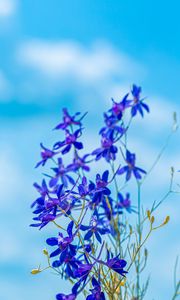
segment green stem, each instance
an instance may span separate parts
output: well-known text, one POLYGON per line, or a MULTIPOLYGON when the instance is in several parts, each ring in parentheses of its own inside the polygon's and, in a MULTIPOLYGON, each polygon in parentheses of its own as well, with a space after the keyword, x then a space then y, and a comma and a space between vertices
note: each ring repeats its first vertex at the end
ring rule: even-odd
MULTIPOLYGON (((137 185, 138 183, 138 247, 140 247, 141 243, 141 185, 138 181, 137 185)), ((140 248, 138 253, 137 270, 137 299, 139 300, 140 298, 140 263, 141 255, 140 248)))

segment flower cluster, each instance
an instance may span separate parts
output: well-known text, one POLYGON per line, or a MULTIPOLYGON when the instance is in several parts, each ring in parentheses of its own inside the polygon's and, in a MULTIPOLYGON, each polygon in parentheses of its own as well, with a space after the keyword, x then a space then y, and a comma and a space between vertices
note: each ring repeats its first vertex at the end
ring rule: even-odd
MULTIPOLYGON (((84 128, 82 124, 85 115, 77 113, 71 117, 67 109, 63 109, 63 120, 54 129, 59 131, 63 135, 62 139, 56 142, 50 149, 41 144, 41 159, 35 167, 46 166, 51 162, 53 166, 39 185, 35 182, 34 186, 39 195, 32 205, 34 217, 31 226, 41 229, 52 222, 57 230, 54 235, 46 240, 48 247, 53 250, 45 253, 48 257, 49 267, 59 273, 65 280, 69 280, 73 285, 71 292, 67 294, 60 293, 56 295, 56 300, 75 300, 82 291, 87 300, 102 300, 107 299, 111 292, 108 283, 108 276, 121 284, 128 273, 126 257, 122 250, 121 232, 125 225, 123 217, 126 213, 136 212, 131 203, 129 192, 122 193, 119 181, 127 182, 134 176, 138 182, 146 172, 141 168, 137 166, 135 154, 127 148, 127 134, 131 121, 138 113, 143 117, 145 111, 150 112, 141 95, 141 88, 133 84, 131 92, 125 95, 121 101, 117 102, 112 98, 112 106, 104 115, 104 127, 99 131, 100 137, 100 146, 90 153, 84 154, 84 146, 81 139, 84 128), (90 165, 102 159, 107 162, 107 168, 101 173, 95 174, 89 179, 90 165), (69 164, 65 164, 67 154, 69 154, 69 164), (127 116, 130 116, 127 123, 127 116), (115 245, 114 251, 112 245, 115 245)), ((117 293, 116 288, 113 293, 117 293)))

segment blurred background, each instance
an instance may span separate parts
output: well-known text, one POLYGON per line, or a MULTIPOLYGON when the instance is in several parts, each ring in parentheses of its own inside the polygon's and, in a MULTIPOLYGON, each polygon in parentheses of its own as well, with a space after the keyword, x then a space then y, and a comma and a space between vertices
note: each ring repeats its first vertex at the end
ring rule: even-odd
MULTIPOLYGON (((29 271, 40 263, 45 263, 42 253, 46 238, 53 232, 49 226, 42 232, 29 227, 32 217, 30 205, 37 195, 32 187, 33 181, 41 181, 41 169, 33 169, 40 156, 40 141, 49 147, 58 139, 52 129, 61 120, 61 109, 66 106, 72 113, 76 111, 89 112, 86 118, 84 140, 87 152, 99 146, 98 130, 103 124, 102 114, 111 104, 111 97, 119 101, 133 83, 143 86, 143 95, 148 97, 147 101, 152 112, 144 118, 137 117, 132 127, 130 140, 131 150, 137 153, 139 164, 148 171, 165 142, 173 122, 172 115, 175 110, 179 114, 180 76, 180 44, 179 1, 143 1, 101 0, 95 1, 85 0, 36 0, 0 0, 0 164, 1 168, 0 179, 1 196, 0 201, 0 300, 54 299, 56 293, 67 290, 66 285, 56 276, 47 272, 32 277, 29 271)), ((155 233, 149 242, 150 254, 146 277, 150 272, 152 278, 146 300, 172 299, 173 287, 173 269, 176 256, 180 251, 179 230, 179 194, 169 196, 156 213, 157 222, 163 221, 166 215, 170 215, 171 221, 166 227, 155 233)), ((161 199, 168 190, 171 166, 175 167, 175 190, 180 182, 180 176, 177 172, 180 168, 180 135, 176 133, 171 140, 157 166, 146 181, 143 191, 143 201, 146 209, 156 199, 161 199)), ((132 199, 136 204, 136 193, 132 199)))

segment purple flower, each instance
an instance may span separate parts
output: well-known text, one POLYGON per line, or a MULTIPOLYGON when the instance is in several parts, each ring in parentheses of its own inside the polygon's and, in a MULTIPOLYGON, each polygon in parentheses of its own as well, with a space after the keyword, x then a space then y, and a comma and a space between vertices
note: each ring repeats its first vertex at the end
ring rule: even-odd
POLYGON ((39 184, 35 183, 33 184, 36 189, 40 194, 41 196, 34 201, 31 206, 32 209, 34 206, 39 204, 40 205, 45 202, 43 202, 45 198, 45 197, 49 195, 50 191, 49 191, 45 180, 43 178, 42 183, 41 187, 39 184))
POLYGON ((120 175, 126 173, 126 181, 130 180, 130 179, 132 175, 133 174, 137 180, 141 179, 142 177, 141 173, 143 174, 147 174, 145 173, 147 172, 140 168, 135 166, 136 159, 136 155, 135 154, 130 152, 131 151, 126 150, 126 158, 125 158, 127 165, 119 169, 117 173, 118 174, 120 175))
POLYGON ((112 115, 114 114, 109 115, 106 113, 104 113, 104 121, 106 126, 105 126, 100 130, 99 134, 104 134, 108 137, 114 136, 116 139, 117 135, 120 135, 120 137, 124 134, 126 130, 122 125, 118 125, 119 121, 115 115, 112 115))
POLYGON ((131 102, 133 101, 127 99, 129 95, 129 94, 130 93, 126 94, 120 103, 115 102, 113 98, 112 101, 113 101, 113 105, 112 109, 109 110, 118 118, 116 119, 120 120, 122 117, 124 112, 127 108, 131 106, 131 102))
POLYGON ((96 177, 96 186, 98 190, 103 190, 104 192, 104 194, 108 195, 110 191, 107 187, 108 183, 108 181, 109 171, 107 170, 103 172, 102 176, 101 178, 100 174, 97 174, 96 177))
POLYGON ((135 210, 132 209, 131 203, 130 196, 129 192, 128 194, 127 192, 126 195, 125 199, 121 193, 118 193, 118 200, 119 200, 117 204, 116 203, 116 207, 120 209, 120 210, 125 209, 130 213, 135 210))
POLYGON ((63 110, 63 122, 59 124, 54 128, 57 129, 61 129, 65 130, 68 127, 72 125, 77 125, 81 126, 81 124, 80 120, 81 120, 84 116, 79 120, 75 120, 76 116, 80 115, 80 112, 77 112, 74 116, 70 116, 70 114, 69 114, 67 109, 65 107, 63 110))
POLYGON ((93 266, 93 264, 87 263, 85 264, 81 264, 79 265, 77 271, 76 269, 74 273, 75 277, 80 278, 85 281, 87 277, 91 271, 93 266))
MULTIPOLYGON (((38 216, 33 218, 34 221, 38 221, 38 223, 32 224, 29 226, 35 227, 39 227, 40 229, 46 225, 51 221, 53 221, 56 217, 57 212, 57 208, 60 204, 60 200, 56 197, 54 196, 55 194, 56 196, 55 191, 49 191, 46 184, 45 180, 42 181, 42 186, 40 186, 36 183, 35 182, 34 186, 40 194, 41 196, 34 201, 31 206, 33 209, 35 206, 35 211, 34 209, 33 213, 38 216)), ((62 187, 64 186, 60 186, 59 189, 62 193, 62 187)))
POLYGON ((133 118, 137 113, 138 112, 140 113, 143 118, 144 114, 143 109, 148 112, 150 111, 148 105, 143 102, 145 98, 141 99, 140 100, 141 89, 142 91, 141 87, 139 87, 134 84, 132 88, 132 91, 131 92, 133 96, 133 104, 131 110, 131 114, 133 118))
POLYGON ((112 145, 119 139, 114 140, 113 138, 113 134, 108 138, 106 134, 102 133, 101 146, 101 148, 99 148, 93 151, 92 154, 92 155, 96 155, 96 160, 98 160, 103 157, 105 158, 108 163, 111 160, 115 160, 116 158, 116 154, 118 150, 116 146, 112 145))
POLYGON ((55 237, 48 238, 46 241, 47 244, 51 246, 58 246, 58 248, 50 254, 50 257, 54 257, 60 254, 67 249, 69 250, 72 255, 74 255, 75 249, 76 247, 70 244, 73 242, 74 236, 72 232, 73 227, 74 223, 75 222, 71 221, 68 226, 67 229, 68 236, 66 237, 64 237, 62 233, 59 233, 59 235, 57 238, 55 237))
POLYGON ((76 295, 72 294, 67 295, 63 294, 57 294, 56 297, 57 300, 75 300, 76 299, 76 295))
POLYGON ((84 176, 83 175, 82 182, 83 183, 79 184, 78 189, 79 194, 81 197, 85 197, 85 196, 89 195, 94 192, 95 188, 95 184, 92 183, 88 184, 87 180, 88 179, 84 176))
POLYGON ((125 265, 126 267, 127 262, 124 260, 118 258, 119 256, 119 255, 113 258, 111 258, 109 257, 109 253, 108 251, 108 256, 106 264, 108 268, 112 269, 113 270, 119 274, 123 276, 125 276, 126 272, 127 274, 128 272, 124 270, 125 265))
POLYGON ((43 181, 43 189, 39 186, 36 183, 35 186, 39 191, 41 195, 42 196, 38 198, 33 202, 32 207, 36 206, 34 211, 33 212, 37 217, 33 218, 34 221, 38 221, 38 223, 32 224, 30 226, 37 227, 41 228, 40 229, 46 225, 51 221, 55 220, 55 218, 62 215, 62 210, 66 212, 66 214, 70 214, 72 208, 73 208, 77 201, 71 193, 63 190, 63 184, 57 186, 53 191, 49 191, 47 188, 45 181, 43 181))
POLYGON ((49 159, 53 157, 53 156, 57 154, 57 153, 43 146, 42 142, 40 145, 43 150, 42 149, 41 154, 42 160, 36 164, 35 168, 39 167, 40 165, 44 166, 49 159))
POLYGON ((90 171, 90 167, 86 165, 91 161, 86 161, 86 160, 89 155, 90 154, 87 154, 82 157, 81 157, 76 153, 75 152, 75 156, 73 160, 73 163, 67 166, 67 169, 68 167, 71 171, 75 172, 79 170, 80 169, 84 170, 82 171, 88 171, 86 172, 90 171))
POLYGON ((49 186, 52 187, 56 185, 58 182, 60 178, 62 183, 63 183, 64 187, 66 187, 68 186, 68 182, 74 185, 75 183, 74 179, 70 176, 67 173, 71 171, 70 167, 68 165, 65 169, 62 159, 63 158, 58 158, 58 167, 53 168, 51 169, 55 172, 55 176, 51 178, 49 182, 49 186))
POLYGON ((74 145, 75 148, 79 150, 83 148, 83 144, 82 143, 77 141, 77 140, 81 135, 82 132, 80 128, 73 133, 72 134, 68 131, 70 130, 66 130, 66 137, 64 141, 62 142, 58 142, 54 144, 54 149, 56 150, 60 148, 64 147, 62 151, 61 152, 63 155, 67 153, 71 150, 72 145, 74 145))
POLYGON ((71 245, 71 251, 70 251, 67 249, 63 251, 60 255, 59 260, 55 260, 52 264, 53 267, 55 268, 59 267, 63 264, 64 264, 64 268, 63 269, 66 276, 66 278, 75 278, 74 273, 74 272, 78 267, 81 263, 78 259, 75 258, 76 252, 76 247, 71 245))
POLYGON ((103 292, 101 291, 101 287, 99 282, 93 277, 92 279, 92 283, 93 289, 89 290, 91 291, 91 295, 87 296, 86 300, 105 300, 105 296, 103 292))
MULTIPOLYGON (((109 183, 108 181, 109 171, 107 170, 102 174, 102 178, 99 173, 98 175, 97 173, 96 178, 96 185, 94 185, 94 189, 92 199, 92 204, 91 202, 93 209, 95 204, 95 206, 96 206, 103 201, 104 196, 110 195, 111 193, 110 189, 107 187, 109 183)), ((93 187, 93 182, 92 185, 93 187)))
POLYGON ((110 232, 108 228, 99 227, 98 219, 96 215, 95 215, 91 218, 90 225, 90 226, 81 225, 80 228, 81 230, 86 231, 87 231, 87 232, 84 237, 84 240, 90 240, 93 235, 94 234, 98 242, 100 243, 102 242, 101 235, 103 235, 110 232))

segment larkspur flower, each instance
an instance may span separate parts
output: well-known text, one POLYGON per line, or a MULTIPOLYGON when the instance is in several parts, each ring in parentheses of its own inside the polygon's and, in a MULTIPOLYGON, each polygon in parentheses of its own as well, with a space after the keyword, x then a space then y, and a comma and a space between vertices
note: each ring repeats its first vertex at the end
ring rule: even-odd
POLYGON ((77 141, 77 140, 81 135, 82 131, 83 130, 79 129, 74 132, 75 133, 70 133, 69 130, 66 130, 66 137, 64 141, 55 143, 54 146, 54 150, 55 150, 59 149, 63 147, 63 150, 62 148, 61 152, 63 155, 67 153, 71 150, 72 146, 79 150, 83 148, 83 144, 82 143, 77 141))
POLYGON ((131 106, 131 102, 133 101, 129 100, 128 99, 129 93, 127 93, 124 97, 121 102, 118 102, 120 103, 114 101, 114 99, 112 99, 113 103, 112 109, 109 110, 117 117, 118 121, 119 120, 121 119, 125 110, 131 106))
POLYGON ((121 259, 119 259, 119 255, 115 256, 117 257, 112 258, 111 259, 108 251, 106 266, 111 269, 113 270, 122 276, 126 276, 124 275, 127 274, 127 271, 124 270, 124 268, 127 264, 127 262, 125 260, 121 259))
POLYGON ((37 217, 33 218, 34 221, 38 221, 38 223, 32 224, 30 225, 34 227, 39 227, 40 229, 48 224, 49 222, 54 220, 65 212, 67 215, 70 214, 72 208, 73 208, 77 201, 74 197, 74 195, 69 192, 65 192, 63 188, 63 184, 62 184, 57 186, 55 187, 57 188, 52 191, 48 191, 46 195, 35 200, 35 201, 32 205, 32 207, 36 206, 34 211, 33 212, 37 217))
POLYGON ((133 174, 137 180, 141 179, 142 177, 141 173, 142 174, 146 174, 146 171, 138 167, 137 168, 135 164, 136 162, 136 156, 135 154, 130 152, 131 151, 126 150, 126 156, 125 160, 127 164, 123 167, 120 167, 118 171, 117 172, 118 175, 122 175, 122 174, 126 173, 126 181, 130 180, 130 179, 132 175, 133 174))
POLYGON ((113 138, 117 138, 117 136, 118 136, 122 137, 126 131, 126 127, 125 129, 123 125, 122 126, 122 121, 120 125, 119 122, 119 121, 116 116, 112 114, 104 113, 104 118, 105 126, 100 129, 99 134, 103 135, 103 134, 107 136, 108 137, 112 137, 113 135, 113 138))
POLYGON ((124 196, 120 193, 118 193, 118 203, 116 204, 116 208, 120 209, 121 210, 125 209, 130 213, 135 210, 132 209, 131 203, 130 196, 129 192, 128 194, 127 192, 125 197, 122 197, 124 196))
POLYGON ((105 300, 105 297, 104 292, 102 292, 100 283, 94 278, 96 277, 93 277, 92 280, 92 284, 93 288, 91 290, 90 288, 91 294, 92 295, 88 295, 86 299, 87 300, 105 300))
POLYGON ((96 156, 96 160, 98 160, 102 157, 104 157, 108 163, 111 160, 115 160, 116 158, 116 154, 118 150, 114 143, 116 143, 118 139, 114 140, 113 138, 113 134, 112 133, 110 137, 105 136, 107 135, 103 133, 102 135, 101 144, 101 148, 98 148, 92 152, 93 153, 91 154, 96 156))
POLYGON ((31 208, 32 208, 36 205, 41 205, 43 202, 46 196, 48 196, 50 192, 48 189, 47 185, 45 180, 43 178, 42 183, 41 187, 39 184, 35 183, 33 185, 36 189, 40 195, 40 197, 39 197, 31 204, 31 208))
POLYGON ((75 269, 74 275, 75 277, 80 278, 84 281, 86 280, 93 267, 93 264, 91 264, 88 262, 84 264, 80 264, 77 269, 76 271, 75 269))
POLYGON ((89 154, 83 155, 85 156, 80 157, 76 151, 75 156, 73 159, 73 162, 67 166, 68 169, 74 172, 79 171, 77 170, 82 169, 84 171, 88 172, 90 171, 90 167, 88 165, 89 162, 92 162, 86 159, 89 157, 89 154))
POLYGON ((81 197, 86 197, 84 196, 91 195, 95 190, 95 184, 91 183, 93 182, 89 183, 88 183, 87 179, 84 175, 82 178, 82 183, 78 185, 78 192, 81 197))
MULTIPOLYGON (((107 187, 109 183, 108 181, 109 171, 107 170, 103 172, 102 177, 98 173, 96 176, 96 185, 94 185, 94 189, 92 198, 90 204, 90 206, 95 207, 101 203, 105 195, 106 196, 111 194, 111 193, 110 189, 107 187)), ((93 183, 91 183, 91 187, 93 188, 93 183)))
MULTIPOLYGON (((45 226, 51 221, 52 221, 56 218, 57 210, 57 206, 60 205, 60 201, 57 197, 55 191, 50 191, 48 188, 45 180, 42 181, 42 186, 41 186, 36 183, 35 182, 34 186, 40 194, 41 196, 34 201, 31 206, 33 209, 35 206, 35 211, 34 209, 33 213, 38 216, 33 218, 33 220, 38 222, 39 223, 31 224, 32 227, 39 227, 40 229, 45 226)), ((63 192, 62 191, 63 186, 62 185, 59 187, 59 191, 63 192)))
POLYGON ((50 254, 50 257, 54 257, 61 254, 63 251, 68 250, 71 252, 69 253, 73 255, 75 254, 76 246, 72 245, 71 243, 72 243, 74 238, 74 234, 72 232, 74 223, 75 222, 71 221, 68 226, 67 229, 68 236, 64 237, 62 233, 59 233, 59 235, 57 238, 55 237, 48 238, 46 241, 47 244, 51 246, 58 246, 58 248, 50 254))
POLYGON ((74 125, 82 126, 81 125, 81 121, 85 115, 85 114, 78 120, 76 120, 76 117, 80 115, 80 112, 78 112, 73 116, 72 116, 69 114, 67 109, 65 107, 63 110, 63 122, 59 124, 54 128, 57 129, 63 129, 63 130, 67 129, 67 127, 74 125))
POLYGON ((75 300, 76 299, 76 295, 72 294, 67 295, 60 293, 61 294, 57 294, 56 297, 57 300, 75 300))
POLYGON ((84 240, 90 240, 93 235, 95 235, 96 238, 99 243, 103 242, 102 241, 101 235, 105 235, 105 234, 109 233, 109 229, 108 228, 104 228, 101 226, 99 226, 98 219, 96 215, 93 215, 91 219, 90 224, 89 226, 81 225, 80 228, 81 230, 86 231, 87 231, 84 237, 84 240))
POLYGON ((110 190, 107 188, 108 184, 109 171, 107 170, 103 172, 102 176, 101 178, 100 174, 97 174, 96 177, 96 185, 97 191, 103 191, 103 194, 108 195, 110 194, 110 190))
POLYGON ((143 109, 147 112, 149 112, 150 111, 148 105, 143 102, 145 98, 141 99, 140 96, 142 90, 141 87, 139 87, 134 84, 132 87, 132 91, 131 91, 133 98, 133 104, 131 109, 131 113, 132 117, 136 116, 136 115, 138 111, 143 118, 144 115, 143 109))
POLYGON ((52 267, 57 268, 58 268, 64 264, 64 267, 63 267, 65 278, 76 278, 74 275, 75 269, 76 271, 78 267, 81 263, 81 261, 76 258, 75 259, 76 251, 77 253, 75 246, 74 249, 71 247, 72 248, 71 250, 67 249, 63 251, 60 255, 59 259, 54 261, 52 264, 52 267))
POLYGON ((64 187, 68 187, 68 183, 69 183, 73 185, 75 184, 75 182, 71 175, 66 174, 72 171, 70 167, 67 166, 67 167, 64 166, 62 158, 58 158, 58 166, 54 168, 50 168, 55 172, 55 176, 50 178, 49 185, 51 187, 56 186, 60 178, 64 186, 64 187))
POLYGON ((40 145, 42 149, 41 154, 42 160, 37 163, 35 167, 37 168, 38 167, 41 165, 44 166, 48 160, 53 158, 56 154, 56 152, 47 148, 41 143, 40 145))

